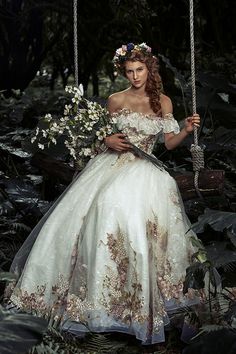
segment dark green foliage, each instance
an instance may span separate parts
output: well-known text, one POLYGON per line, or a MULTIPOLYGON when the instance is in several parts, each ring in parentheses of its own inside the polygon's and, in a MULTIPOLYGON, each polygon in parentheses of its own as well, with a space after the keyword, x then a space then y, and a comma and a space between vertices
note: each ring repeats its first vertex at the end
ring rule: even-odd
MULTIPOLYGON (((4 90, 5 97, 1 96, 0 121, 0 268, 7 271, 16 252, 34 226, 65 187, 65 183, 29 163, 37 150, 29 142, 29 137, 43 115, 50 112, 59 116, 66 99, 62 88, 73 73, 72 12, 72 1, 35 1, 0 1, 0 28, 2 35, 0 41, 0 90, 4 90), (50 95, 48 88, 57 90, 54 95, 50 95), (31 81, 31 86, 22 94, 17 89, 24 91, 31 81), (38 69, 42 75, 35 78, 38 69), (42 74, 45 68, 48 74, 42 74)), ((233 46, 235 35, 235 7, 233 1, 217 1, 213 4, 209 1, 197 0, 195 6, 196 63, 197 69, 197 105, 202 118, 200 133, 200 142, 206 145, 205 156, 207 168, 224 169, 226 173, 225 191, 223 196, 205 200, 193 200, 186 203, 186 210, 194 222, 200 214, 199 221, 194 227, 205 245, 210 263, 197 263, 187 269, 184 291, 190 286, 200 290, 204 285, 204 276, 210 272, 211 280, 211 293, 205 308, 200 309, 184 308, 174 315, 172 320, 181 322, 184 317, 188 323, 202 329, 195 342, 185 349, 184 354, 220 354, 221 346, 223 354, 235 354, 235 333, 232 329, 235 324, 236 313, 235 296, 230 287, 236 286, 235 267, 235 228, 236 196, 235 177, 236 111, 234 105, 236 100, 235 81, 235 55, 233 46), (218 293, 211 268, 216 267, 222 279, 223 293, 218 293)), ((97 95, 103 91, 105 97, 125 84, 115 77, 111 61, 114 50, 123 43, 146 41, 160 57, 161 71, 165 91, 173 100, 176 118, 180 121, 191 112, 191 95, 190 84, 188 2, 143 0, 83 1, 79 2, 79 76, 86 89, 90 79, 92 84, 91 94, 97 95)), ((56 325, 46 324, 24 314, 5 314, 0 316, 0 352, 5 353, 2 348, 10 347, 10 353, 24 353, 35 344, 30 353, 40 354, 107 353, 143 353, 139 341, 118 334, 100 335, 89 333, 83 340, 63 331, 56 325), (28 333, 28 325, 35 328, 28 333), (1 337, 3 328, 5 337, 1 337)), ((189 137, 176 151, 167 152, 160 143, 154 153, 170 167, 182 172, 192 170, 189 149, 193 139, 189 137)), ((165 347, 158 346, 157 353, 170 354, 179 352, 179 334, 174 341, 170 340, 173 330, 171 330, 165 347)), ((60 145, 45 152, 68 164, 68 157, 60 145)), ((6 272, 0 277, 1 281, 10 281, 14 278, 6 272)), ((146 348, 146 352, 153 352, 155 348, 146 348)))
POLYGON ((47 322, 41 318, 37 318, 31 315, 20 313, 11 313, 0 308, 0 350, 1 354, 25 354, 30 348, 38 343, 42 340, 42 335, 47 326, 47 322))
MULTIPOLYGON (((111 59, 115 49, 123 43, 146 41, 152 46, 155 52, 170 58, 171 62, 181 70, 185 77, 189 75, 189 6, 188 1, 176 2, 172 0, 167 3, 163 1, 145 0, 124 1, 104 0, 98 2, 81 0, 79 4, 78 17, 78 42, 79 74, 80 80, 86 88, 91 77, 93 88, 93 95, 99 95, 99 87, 100 73, 103 69, 113 81, 115 79, 112 70, 111 59)), ((24 90, 33 79, 43 63, 50 67, 51 76, 45 83, 53 89, 55 85, 57 77, 60 76, 64 87, 73 69, 73 49, 72 0, 67 2, 52 0, 44 0, 39 4, 33 0, 27 1, 22 0, 16 1, 12 0, 7 2, 0 2, 0 27, 2 35, 0 41, 0 71, 1 77, 0 90, 6 90, 5 95, 14 95, 12 88, 24 90)), ((234 80, 235 57, 233 48, 235 35, 234 10, 233 2, 229 0, 212 5, 210 1, 205 2, 198 0, 195 5, 196 62, 198 70, 202 67, 209 71, 224 72, 230 80, 234 80), (225 23, 219 27, 218 23, 225 23)), ((173 77, 166 69, 162 67, 162 75, 167 93, 174 93, 173 77)))
POLYGON ((206 268, 204 264, 199 263, 195 263, 186 269, 186 275, 184 283, 184 287, 183 291, 185 295, 186 292, 187 294, 188 288, 197 289, 203 289, 205 284, 204 283, 204 277, 206 272, 206 268))
POLYGON ((183 350, 183 354, 235 354, 236 350, 236 331, 231 329, 226 328, 222 328, 218 326, 213 326, 210 328, 208 328, 206 332, 195 340, 193 340, 193 343, 183 350))
POLYGON ((7 272, 0 272, 0 281, 12 282, 13 281, 17 279, 15 278, 17 278, 15 274, 7 272))
MULTIPOLYGON (((67 332, 61 332, 54 328, 48 328, 48 330, 45 334, 43 338, 43 342, 38 346, 31 350, 31 354, 43 354, 56 353, 65 354, 69 352, 70 354, 83 353, 112 353, 116 354, 123 352, 127 346, 127 341, 122 340, 118 341, 113 338, 108 334, 105 335, 101 334, 89 333, 84 339, 80 339, 73 335, 67 332)), ((138 353, 137 348, 132 348, 135 349, 134 353, 138 353)))

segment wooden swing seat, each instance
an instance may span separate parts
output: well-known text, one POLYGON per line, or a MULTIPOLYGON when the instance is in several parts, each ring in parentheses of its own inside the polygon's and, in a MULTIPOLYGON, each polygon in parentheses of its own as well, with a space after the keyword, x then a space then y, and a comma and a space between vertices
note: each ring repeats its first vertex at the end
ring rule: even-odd
MULTIPOLYGON (((224 185, 224 176, 225 172, 222 170, 214 170, 202 169, 199 174, 198 185, 200 193, 203 197, 219 195, 223 193, 224 185)), ((183 200, 187 200, 199 197, 198 196, 194 184, 194 172, 186 172, 183 174, 178 174, 173 176, 176 181, 183 199, 183 200)))

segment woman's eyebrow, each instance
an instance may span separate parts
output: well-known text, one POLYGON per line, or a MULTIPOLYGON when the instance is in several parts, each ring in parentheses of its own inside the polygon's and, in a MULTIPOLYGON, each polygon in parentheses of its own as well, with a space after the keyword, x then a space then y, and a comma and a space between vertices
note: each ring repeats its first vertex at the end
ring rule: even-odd
POLYGON ((130 71, 136 70, 144 67, 142 66, 140 66, 135 69, 127 68, 126 71, 132 70, 130 71))

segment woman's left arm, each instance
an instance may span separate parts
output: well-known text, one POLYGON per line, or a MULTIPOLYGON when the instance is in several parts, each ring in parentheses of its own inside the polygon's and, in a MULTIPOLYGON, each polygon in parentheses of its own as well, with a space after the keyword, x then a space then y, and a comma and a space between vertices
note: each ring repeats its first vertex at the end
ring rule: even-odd
MULTIPOLYGON (((166 149, 171 150, 178 146, 187 136, 193 132, 195 126, 199 127, 200 125, 200 116, 197 114, 192 115, 194 116, 188 117, 186 118, 184 122, 184 126, 182 129, 178 134, 174 134, 173 132, 164 134, 165 143, 166 149)), ((174 112, 173 111, 173 109, 171 101, 166 95, 164 98, 161 102, 162 112, 163 118, 166 114, 174 112)))

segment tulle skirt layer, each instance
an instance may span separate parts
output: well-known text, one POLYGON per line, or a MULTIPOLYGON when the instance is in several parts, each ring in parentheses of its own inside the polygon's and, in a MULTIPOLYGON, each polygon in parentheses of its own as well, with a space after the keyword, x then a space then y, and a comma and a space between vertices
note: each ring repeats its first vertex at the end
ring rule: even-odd
MULTIPOLYGON (((18 307, 29 310, 33 309, 41 313, 52 313, 57 317, 66 321, 64 326, 76 333, 90 330, 99 332, 116 331, 133 334, 145 344, 160 342, 165 340, 164 327, 170 323, 169 314, 182 306, 198 302, 197 298, 190 299, 183 295, 183 284, 186 268, 190 265, 192 255, 196 250, 192 245, 191 238, 197 237, 189 229, 189 225, 175 181, 166 171, 161 171, 149 162, 135 157, 131 153, 119 154, 107 150, 91 161, 80 176, 71 184, 60 200, 56 203, 43 222, 32 246, 19 279, 13 290, 11 301, 18 307)), ((16 261, 14 265, 15 269, 20 268, 16 261)))

